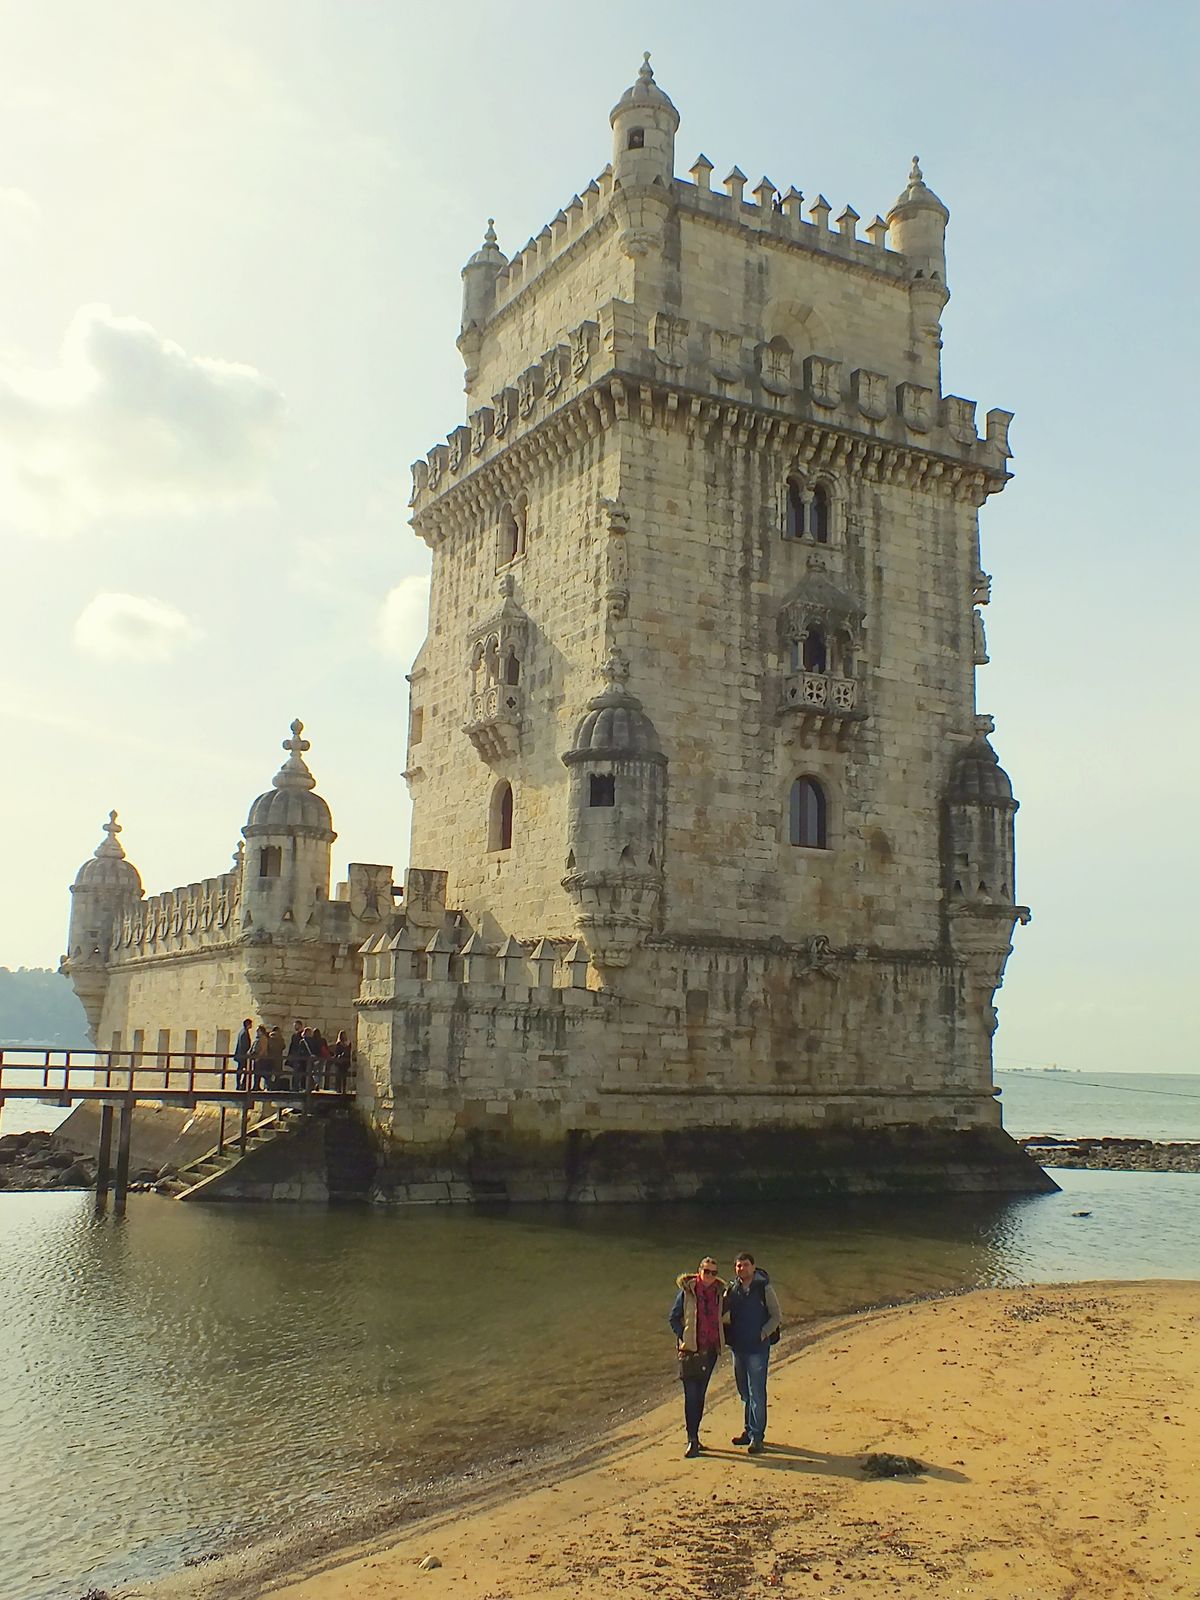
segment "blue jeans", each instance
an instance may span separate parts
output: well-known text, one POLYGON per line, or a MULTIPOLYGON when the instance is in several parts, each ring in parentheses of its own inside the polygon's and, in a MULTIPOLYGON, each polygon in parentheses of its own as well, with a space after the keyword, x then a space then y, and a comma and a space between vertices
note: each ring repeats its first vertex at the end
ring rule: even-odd
POLYGON ((686 1432, 689 1440, 697 1439, 703 1415, 707 1388, 717 1361, 717 1351, 704 1352, 707 1366, 702 1378, 683 1381, 683 1388, 686 1432))
POLYGON ((770 1344, 764 1341, 756 1351, 744 1353, 733 1352, 733 1372, 738 1393, 744 1404, 745 1432, 753 1442, 761 1443, 765 1437, 767 1413, 767 1381, 770 1344))

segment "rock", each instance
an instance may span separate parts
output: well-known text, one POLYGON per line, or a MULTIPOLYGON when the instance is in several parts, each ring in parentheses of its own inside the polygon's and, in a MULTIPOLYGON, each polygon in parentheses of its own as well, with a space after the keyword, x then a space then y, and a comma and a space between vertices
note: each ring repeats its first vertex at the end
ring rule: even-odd
POLYGON ((878 1479, 905 1476, 915 1476, 924 1473, 927 1468, 916 1458, 884 1452, 866 1454, 861 1463, 865 1477, 878 1479))
POLYGON ((13 1146, 5 1147, 0 1144, 0 1166, 7 1166, 12 1165, 17 1161, 19 1153, 18 1149, 13 1146))
POLYGON ((44 1164, 49 1167, 54 1167, 66 1170, 76 1163, 78 1158, 72 1153, 64 1150, 50 1150, 46 1155, 44 1164))
POLYGON ((62 1170, 59 1179, 59 1184, 63 1187, 90 1188, 96 1179, 89 1163, 83 1160, 76 1160, 68 1167, 62 1170))
POLYGON ((442 1563, 439 1558, 431 1554, 425 1556, 418 1564, 419 1570, 428 1571, 441 1567, 442 1563))

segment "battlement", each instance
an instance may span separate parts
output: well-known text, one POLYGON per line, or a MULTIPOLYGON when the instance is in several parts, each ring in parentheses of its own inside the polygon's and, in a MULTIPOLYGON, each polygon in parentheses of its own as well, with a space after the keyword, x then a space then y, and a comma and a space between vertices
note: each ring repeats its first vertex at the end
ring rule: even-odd
POLYGON ((380 933, 358 949, 364 965, 359 1008, 390 1007, 393 1003, 443 1000, 457 990, 474 1005, 501 1004, 527 1006, 599 1003, 599 995, 589 983, 589 954, 582 942, 543 938, 528 946, 510 937, 497 947, 487 945, 476 932, 460 944, 455 934, 441 927, 431 935, 401 918, 400 927, 392 934, 380 933))
POLYGON ((147 959, 151 956, 197 952, 232 942, 240 933, 241 870, 237 869, 149 897, 128 908, 114 922, 108 960, 110 964, 147 959))

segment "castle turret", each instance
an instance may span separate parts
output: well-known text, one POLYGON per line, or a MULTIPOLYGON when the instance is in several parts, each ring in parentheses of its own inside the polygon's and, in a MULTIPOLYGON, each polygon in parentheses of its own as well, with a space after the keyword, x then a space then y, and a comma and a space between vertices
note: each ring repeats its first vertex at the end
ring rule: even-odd
POLYGON ((466 385, 470 389, 482 336, 482 330, 494 310, 496 277, 507 263, 507 259, 499 249, 493 219, 489 218, 481 247, 471 256, 462 270, 462 312, 458 346, 467 368, 466 385))
POLYGON ((576 924, 599 968, 626 966, 634 945, 657 927, 662 889, 667 760, 654 724, 625 685, 628 669, 620 659, 611 656, 603 671, 608 683, 601 693, 590 700, 563 761, 570 771, 567 873, 562 882, 576 905, 576 924))
POLYGON ((330 879, 330 847, 335 838, 328 804, 315 791, 315 781, 303 758, 311 743, 302 738, 303 725, 298 719, 291 724, 292 737, 281 746, 290 755, 273 780, 272 788, 255 799, 242 832, 248 846, 243 870, 242 931, 251 937, 269 936, 273 939, 312 939, 319 936, 317 904, 328 899, 330 879))
POLYGON ((647 51, 635 83, 624 92, 610 114, 610 123, 613 130, 613 176, 616 183, 626 187, 633 185, 669 184, 674 174, 674 139, 681 118, 670 99, 656 84, 647 51))
POLYGON ((887 216, 891 247, 905 256, 909 266, 909 294, 913 352, 922 365, 926 377, 940 390, 941 315, 950 294, 946 287, 945 234, 950 212, 940 199, 926 186, 918 158, 914 156, 907 186, 887 216))
POLYGON ((115 923, 129 907, 143 899, 143 888, 139 874, 126 855, 116 836, 122 831, 114 809, 103 829, 105 837, 90 858, 82 865, 71 888, 72 899, 67 952, 59 969, 70 979, 86 1011, 90 1030, 95 1038, 108 979, 107 962, 115 923))

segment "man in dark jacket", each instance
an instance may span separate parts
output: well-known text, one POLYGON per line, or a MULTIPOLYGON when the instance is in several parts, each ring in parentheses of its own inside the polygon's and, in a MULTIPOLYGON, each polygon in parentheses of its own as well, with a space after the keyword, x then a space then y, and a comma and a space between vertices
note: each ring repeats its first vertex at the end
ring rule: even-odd
POLYGON ((736 1258, 734 1280, 725 1294, 725 1339, 732 1353, 735 1383, 744 1405, 744 1429, 732 1442, 737 1445, 749 1445, 748 1454, 761 1453, 764 1447, 767 1411, 767 1375, 772 1336, 777 1337, 781 1322, 779 1302, 766 1272, 756 1267, 753 1255, 745 1251, 736 1258))
POLYGON ((252 1052, 252 1019, 244 1019, 233 1051, 236 1068, 236 1087, 240 1092, 250 1088, 249 1060, 252 1052))

